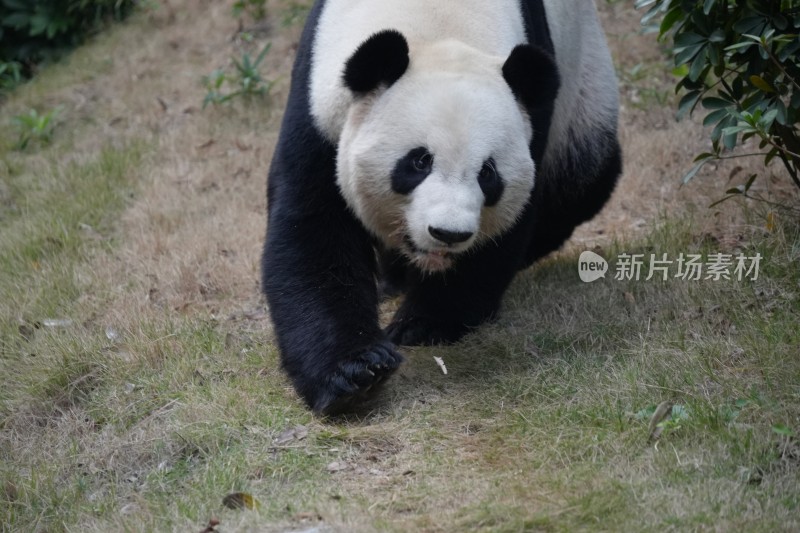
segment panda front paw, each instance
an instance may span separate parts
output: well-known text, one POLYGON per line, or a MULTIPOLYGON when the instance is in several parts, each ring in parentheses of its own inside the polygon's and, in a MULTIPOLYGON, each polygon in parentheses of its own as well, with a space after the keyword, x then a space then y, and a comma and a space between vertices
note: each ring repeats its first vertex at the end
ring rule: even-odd
POLYGON ((422 317, 411 316, 400 318, 396 317, 389 325, 385 331, 390 340, 398 345, 411 346, 445 344, 450 344, 456 342, 469 332, 470 328, 462 323, 448 322, 422 317))
POLYGON ((372 397, 377 390, 379 385, 389 377, 400 365, 403 361, 403 357, 395 348, 393 344, 387 341, 383 341, 373 346, 357 357, 340 363, 335 371, 327 377, 324 385, 317 392, 312 402, 312 409, 319 415, 334 415, 342 413, 351 409, 356 405, 372 397))

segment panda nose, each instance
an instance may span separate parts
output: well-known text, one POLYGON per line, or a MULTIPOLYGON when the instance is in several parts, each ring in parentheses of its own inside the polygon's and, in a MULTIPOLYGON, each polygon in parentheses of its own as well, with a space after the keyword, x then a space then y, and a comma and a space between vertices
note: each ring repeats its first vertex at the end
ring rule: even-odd
POLYGON ((456 232, 442 229, 429 226, 428 230, 431 236, 440 241, 450 245, 464 242, 471 238, 473 234, 472 232, 456 232))

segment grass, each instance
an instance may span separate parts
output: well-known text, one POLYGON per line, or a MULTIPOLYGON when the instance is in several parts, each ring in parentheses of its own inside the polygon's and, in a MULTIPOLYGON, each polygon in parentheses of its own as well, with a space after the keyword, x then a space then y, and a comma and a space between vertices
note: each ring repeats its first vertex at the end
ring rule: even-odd
MULTIPOLYGON (((318 420, 307 412, 280 371, 274 338, 257 291, 258 257, 264 222, 263 177, 281 116, 272 109, 199 111, 202 73, 231 56, 228 4, 199 15, 177 0, 155 13, 142 13, 13 94, 3 111, 9 118, 28 109, 64 108, 49 144, 15 151, 16 132, 0 128, 0 391, 0 531, 199 531, 216 516, 220 531, 288 531, 316 527, 334 531, 790 531, 799 528, 800 449, 795 438, 800 428, 799 290, 800 226, 779 216, 768 228, 754 210, 723 232, 708 230, 707 211, 662 217, 639 237, 604 241, 596 251, 611 261, 620 253, 760 253, 764 258, 758 281, 615 281, 612 274, 589 285, 577 280, 578 243, 517 277, 506 297, 501 317, 453 347, 407 349, 407 363, 368 410, 344 419, 318 420), (658 441, 650 441, 647 412, 667 400, 687 414, 669 424, 658 441), (255 510, 228 510, 222 500, 233 492, 248 492, 258 503, 255 510), (192 75, 159 74, 161 55, 168 64, 180 61, 192 75), (449 373, 443 376, 433 357, 443 357, 449 373), (109 50, 129 50, 108 63, 109 50), (195 50, 216 56, 201 61, 195 50)), ((269 36, 275 50, 263 59, 279 101, 286 96, 289 63, 284 61, 300 28, 295 26, 269 36)), ((635 114, 628 126, 640 140, 649 131, 642 115, 635 114)), ((627 172, 644 174, 648 169, 632 157, 627 172)))

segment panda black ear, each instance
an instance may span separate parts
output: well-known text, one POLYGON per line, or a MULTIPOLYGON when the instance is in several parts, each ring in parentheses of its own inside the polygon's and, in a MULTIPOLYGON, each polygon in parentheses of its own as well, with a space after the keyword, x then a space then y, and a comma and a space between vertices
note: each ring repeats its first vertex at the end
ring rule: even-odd
POLYGON ((384 30, 373 35, 360 45, 347 62, 344 71, 343 79, 346 86, 355 93, 365 93, 373 90, 382 84, 391 85, 399 79, 405 72, 409 63, 409 50, 407 42, 403 35, 395 30, 384 30))
POLYGON ((555 100, 560 84, 557 67, 552 56, 541 48, 527 44, 515 46, 502 68, 503 76, 517 98, 527 109, 539 109, 550 104, 555 100))

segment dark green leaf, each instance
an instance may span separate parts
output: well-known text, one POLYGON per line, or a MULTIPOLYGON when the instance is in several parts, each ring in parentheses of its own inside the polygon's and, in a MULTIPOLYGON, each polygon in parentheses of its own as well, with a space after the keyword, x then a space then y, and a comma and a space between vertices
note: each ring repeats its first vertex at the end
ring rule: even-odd
POLYGON ((765 130, 769 130, 772 124, 775 120, 778 114, 778 110, 774 108, 766 111, 759 121, 759 123, 765 130))
POLYGON ((706 44, 704 42, 699 44, 692 45, 685 47, 678 47, 674 50, 675 56, 674 60, 676 65, 680 65, 688 62, 694 58, 699 52, 705 48, 706 44))
POLYGON ((722 109, 718 109, 710 113, 704 118, 703 122, 703 126, 708 127, 716 124, 725 117, 728 116, 729 110, 726 108, 722 109))
POLYGON ((665 35, 676 23, 684 18, 684 14, 682 9, 678 6, 669 11, 665 16, 659 28, 659 36, 661 37, 665 35))
POLYGON ((694 178, 699 171, 710 159, 704 159, 697 163, 683 176, 682 181, 683 184, 687 184, 690 180, 694 178))
POLYGON ((707 66, 708 48, 710 47, 704 47, 704 49, 699 52, 692 62, 690 69, 689 78, 693 81, 700 80, 704 72, 711 67, 707 66))
POLYGON ((739 20, 735 23, 733 28, 736 33, 741 34, 755 33, 757 28, 765 23, 765 20, 763 16, 751 16, 739 20))
POLYGON ((744 187, 745 192, 749 191, 755 180, 757 176, 757 174, 752 174, 748 179, 744 187))
POLYGON ((708 47, 708 57, 711 64, 715 66, 723 66, 724 64, 722 60, 722 55, 720 51, 720 47, 712 45, 708 47))
POLYGON ((693 111, 701 94, 701 91, 691 91, 682 97, 679 104, 678 108, 677 119, 680 120, 693 111))
POLYGON ((738 137, 738 132, 734 131, 726 134, 723 130, 722 142, 725 147, 730 150, 736 146, 738 137))
POLYGON ((775 109, 777 112, 776 119, 778 123, 785 126, 789 126, 788 117, 788 113, 785 105, 783 101, 779 99, 776 99, 775 104, 775 109))
POLYGON ((676 47, 684 47, 707 42, 707 38, 701 35, 694 33, 690 32, 686 32, 680 34, 675 37, 675 43, 676 47))
POLYGON ((702 104, 704 108, 712 110, 726 108, 732 106, 733 102, 721 98, 715 97, 707 97, 702 99, 702 104))
POLYGON ((779 149, 777 148, 773 148, 765 157, 764 164, 765 166, 769 165, 772 160, 779 154, 779 149))
POLYGON ((775 28, 782 31, 787 29, 789 25, 788 19, 779 13, 772 17, 771 21, 775 28))
POLYGON ((693 162, 706 161, 704 160, 712 159, 717 157, 717 155, 713 153, 705 152, 706 153, 702 153, 695 158, 693 162))
MULTIPOLYGON (((723 137, 732 135, 735 136, 739 133, 745 131, 751 131, 751 128, 748 126, 732 126, 723 128, 722 133, 723 137)), ((732 148, 732 146, 727 146, 727 143, 725 147, 732 148)))

